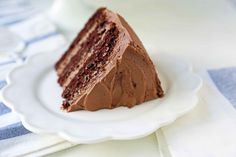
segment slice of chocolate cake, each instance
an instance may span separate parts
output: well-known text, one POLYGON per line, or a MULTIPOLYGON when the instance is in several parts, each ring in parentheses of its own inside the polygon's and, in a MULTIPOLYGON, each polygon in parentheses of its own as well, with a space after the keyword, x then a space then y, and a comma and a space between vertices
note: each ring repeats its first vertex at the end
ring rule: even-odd
POLYGON ((85 110, 93 111, 106 108, 106 109, 110 109, 121 106, 132 107, 146 101, 161 97, 164 95, 160 82, 153 64, 141 42, 134 32, 122 17, 105 8, 99 8, 96 12, 89 20, 85 26, 73 42, 69 48, 55 65, 56 70, 59 77, 58 82, 63 88, 62 96, 64 99, 62 106, 66 111, 85 110))

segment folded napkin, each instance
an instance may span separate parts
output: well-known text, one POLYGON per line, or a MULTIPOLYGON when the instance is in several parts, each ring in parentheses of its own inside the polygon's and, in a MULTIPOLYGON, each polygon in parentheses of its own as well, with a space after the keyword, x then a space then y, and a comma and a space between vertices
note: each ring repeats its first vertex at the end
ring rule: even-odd
MULTIPOLYGON (((17 1, 15 0, 9 0, 5 1, 0 1, 0 26, 1 26, 9 30, 18 36, 19 36, 26 46, 21 55, 12 55, 4 54, 0 51, 0 89, 6 85, 5 77, 8 72, 13 68, 19 64, 21 64, 23 60, 29 56, 40 52, 44 52, 53 53, 53 49, 54 50, 58 49, 66 44, 64 37, 60 34, 52 23, 47 19, 45 15, 41 13, 30 5, 30 1, 22 0, 17 1)), ((6 106, 0 101, 0 156, 39 156, 47 154, 70 147, 74 145, 57 136, 53 135, 37 135, 31 132, 24 128, 18 116, 14 113, 6 106)))
POLYGON ((195 109, 178 120, 172 124, 163 128, 157 132, 158 141, 161 149, 163 157, 236 157, 236 87, 236 67, 222 69, 210 70, 206 72, 199 72, 204 81, 203 86, 199 93, 199 102, 195 109))

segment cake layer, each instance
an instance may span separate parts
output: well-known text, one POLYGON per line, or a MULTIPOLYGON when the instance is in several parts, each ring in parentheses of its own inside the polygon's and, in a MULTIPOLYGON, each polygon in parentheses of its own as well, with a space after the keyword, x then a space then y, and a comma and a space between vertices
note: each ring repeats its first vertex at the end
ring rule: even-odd
MULTIPOLYGON (((55 68, 57 72, 58 76, 62 76, 61 75, 66 68, 66 67, 74 56, 75 55, 76 55, 81 48, 81 45, 85 43, 88 37, 95 29, 98 24, 104 17, 102 13, 104 10, 104 8, 101 8, 92 16, 86 24, 84 28, 79 32, 77 36, 72 43, 68 49, 63 55, 57 63, 56 62, 55 68)), ((84 55, 87 53, 82 53, 80 55, 84 55)), ((84 58, 86 57, 81 57, 81 61, 84 58)), ((80 60, 77 61, 80 62, 80 60)))
POLYGON ((146 101, 161 97, 164 95, 160 82, 153 64, 141 42, 134 32, 122 17, 104 8, 98 10, 88 22, 85 27, 75 40, 70 48, 57 63, 56 66, 57 73, 59 77, 58 82, 62 86, 63 90, 62 96, 64 99, 62 106, 66 111, 84 110, 94 111, 105 108, 109 109, 122 106, 132 107, 146 101))
POLYGON ((104 22, 96 26, 96 28, 91 33, 88 37, 86 41, 82 44, 80 49, 77 52, 72 58, 70 62, 70 64, 69 62, 60 76, 59 81, 58 79, 59 84, 63 85, 65 81, 70 75, 74 70, 78 70, 83 66, 83 62, 85 62, 93 53, 93 51, 94 49, 101 39, 106 30, 105 29, 104 25, 107 24, 104 22), (102 31, 97 31, 100 30, 102 31))
POLYGON ((114 23, 112 23, 109 30, 106 31, 103 40, 99 40, 103 42, 101 42, 97 45, 94 48, 92 52, 93 52, 89 59, 85 62, 83 66, 78 72, 65 89, 62 94, 63 98, 70 100, 72 100, 76 93, 81 93, 81 92, 88 83, 92 82, 93 78, 96 78, 97 75, 104 70, 104 66, 106 66, 109 57, 116 43, 116 40, 118 36, 118 31, 114 23))

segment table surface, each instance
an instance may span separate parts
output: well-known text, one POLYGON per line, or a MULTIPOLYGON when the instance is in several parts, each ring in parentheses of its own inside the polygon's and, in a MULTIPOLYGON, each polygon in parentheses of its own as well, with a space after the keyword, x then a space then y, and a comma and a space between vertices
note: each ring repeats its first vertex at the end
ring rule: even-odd
MULTIPOLYGON (((194 68, 208 68, 208 69, 232 66, 236 65, 235 58, 236 60, 236 0, 209 0, 205 1, 193 0, 163 1, 150 0, 150 2, 143 8, 131 13, 126 9, 120 10, 120 12, 130 24, 141 39, 150 53, 168 53, 177 55, 192 63, 194 68)), ((157 157, 160 156, 159 152, 158 143, 154 134, 153 134, 145 138, 128 141, 109 141, 98 144, 86 145, 79 145, 69 149, 50 155, 51 156, 97 156, 106 157, 125 156, 134 157, 147 155, 151 157, 153 156, 157 157)), ((64 35, 69 36, 69 34, 64 35)))

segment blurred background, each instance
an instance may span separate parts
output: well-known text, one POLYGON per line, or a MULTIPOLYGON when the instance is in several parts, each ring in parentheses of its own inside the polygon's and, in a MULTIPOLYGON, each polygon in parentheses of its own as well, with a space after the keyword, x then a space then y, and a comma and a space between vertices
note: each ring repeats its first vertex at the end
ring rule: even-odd
MULTIPOLYGON (((31 18, 38 14, 42 14, 51 22, 56 25, 57 30, 64 35, 67 42, 71 41, 87 20, 96 9, 101 6, 105 6, 121 14, 128 22, 139 36, 150 53, 163 52, 173 53, 182 56, 195 64, 199 64, 199 61, 203 61, 202 66, 217 67, 217 63, 221 61, 223 52, 226 55, 231 55, 235 53, 236 49, 236 0, 178 0, 174 1, 168 0, 86 0, 27 0, 0 0, 0 25, 3 27, 10 27, 11 25, 27 18, 31 18)), ((7 47, 6 41, 1 40, 3 46, 0 51, 19 51, 23 49, 22 43, 19 44, 19 39, 13 38, 8 40, 17 42, 14 49, 7 47)), ((228 61, 230 66, 234 61, 233 59, 228 61)), ((3 36, 10 36, 1 34, 2 38, 7 39, 3 36)), ((43 27, 37 29, 44 29, 43 27)))

